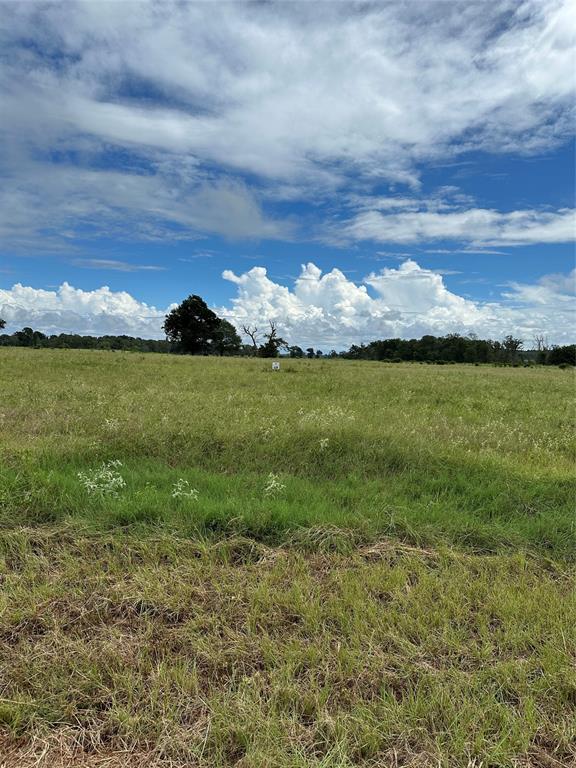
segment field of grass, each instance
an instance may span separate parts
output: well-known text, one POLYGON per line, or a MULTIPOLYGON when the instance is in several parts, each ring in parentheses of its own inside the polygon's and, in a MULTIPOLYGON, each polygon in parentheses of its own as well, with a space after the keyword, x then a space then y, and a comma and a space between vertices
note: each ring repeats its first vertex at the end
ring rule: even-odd
POLYGON ((360 766, 505 768, 512 765, 551 768, 576 765, 576 524, 574 466, 574 374, 568 370, 390 364, 344 361, 282 361, 282 371, 273 373, 269 361, 50 350, 0 349, 0 766, 197 766, 201 768, 346 768, 360 766))

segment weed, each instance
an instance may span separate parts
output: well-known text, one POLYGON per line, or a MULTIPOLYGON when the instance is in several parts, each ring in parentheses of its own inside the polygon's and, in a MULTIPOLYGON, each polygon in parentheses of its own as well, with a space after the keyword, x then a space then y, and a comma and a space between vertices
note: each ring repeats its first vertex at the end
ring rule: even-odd
POLYGON ((285 488, 285 485, 280 482, 279 476, 271 472, 268 476, 266 483, 264 487, 264 496, 269 497, 275 496, 282 492, 285 488))
POLYGON ((197 489, 191 487, 188 480, 180 478, 174 483, 171 494, 172 498, 186 498, 197 502, 199 493, 197 489))
POLYGON ((78 472, 77 475, 81 484, 88 493, 92 495, 115 495, 127 485, 118 470, 123 464, 118 460, 111 460, 104 463, 98 468, 84 472, 78 472))

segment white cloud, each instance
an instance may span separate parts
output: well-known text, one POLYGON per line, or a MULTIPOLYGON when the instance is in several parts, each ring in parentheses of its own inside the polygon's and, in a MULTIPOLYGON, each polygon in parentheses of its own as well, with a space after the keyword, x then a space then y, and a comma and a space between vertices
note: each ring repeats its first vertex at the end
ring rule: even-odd
MULTIPOLYGON (((136 5, 127 13, 123 3, 98 8, 94 3, 56 4, 32 13, 44 22, 37 35, 48 41, 59 40, 66 57, 57 73, 33 67, 26 74, 51 121, 57 122, 57 130, 79 131, 121 144, 147 145, 179 152, 188 151, 224 165, 275 178, 317 173, 317 165, 334 159, 362 166, 376 162, 376 172, 410 176, 412 158, 436 152, 454 139, 465 136, 468 145, 500 147, 502 140, 523 149, 526 135, 537 145, 554 141, 549 120, 554 116, 558 131, 558 111, 570 112, 574 86, 572 74, 575 12, 572 2, 541 1, 462 5, 439 2, 360 7, 341 3, 319 10, 305 5, 192 4, 136 5), (126 81, 133 77, 154 85, 158 103, 150 105, 114 91, 114 77, 126 81), (58 99, 53 106, 43 101, 49 95, 58 99)), ((29 35, 32 29, 24 11, 19 16, 29 35)))
POLYGON ((63 165, 51 167, 44 163, 30 162, 20 168, 17 185, 5 185, 0 191, 0 235, 6 247, 18 245, 25 250, 50 250, 73 249, 75 238, 90 238, 103 235, 121 240, 136 238, 151 240, 197 237, 199 233, 215 233, 228 238, 276 238, 289 235, 289 228, 264 215, 256 198, 243 183, 226 179, 213 180, 205 179, 197 172, 179 173, 169 165, 159 165, 154 174, 86 169, 63 165))
MULTIPOLYGON (((476 333, 482 337, 501 338, 510 332, 530 342, 535 334, 545 333, 553 343, 573 342, 576 314, 574 291, 575 271, 569 275, 546 275, 534 284, 512 284, 498 302, 482 303, 459 296, 446 287, 441 273, 420 267, 414 260, 407 260, 395 269, 386 268, 368 275, 358 284, 336 268, 325 274, 313 263, 305 264, 291 289, 269 278, 265 268, 257 266, 240 275, 226 269, 222 277, 237 286, 237 293, 228 306, 217 307, 216 312, 230 320, 240 329, 243 323, 265 327, 269 320, 277 320, 282 335, 293 343, 341 349, 358 342, 387 337, 419 337, 424 334, 476 333)), ((113 292, 106 286, 93 291, 84 291, 65 284, 53 291, 15 285, 10 290, 0 290, 0 316, 7 320, 9 332, 28 325, 48 333, 68 332, 88 334, 124 333, 152 338, 162 337, 161 328, 166 311, 139 301, 126 292, 113 292)))
POLYGON ((0 290, 0 315, 7 323, 5 332, 12 332, 26 326, 30 326, 45 333, 78 333, 84 335, 124 334, 149 338, 162 338, 161 327, 167 310, 161 310, 139 301, 126 292, 113 292, 106 286, 90 291, 84 291, 64 283, 56 290, 43 290, 17 284, 7 290, 0 290))
POLYGON ((414 260, 407 260, 396 269, 386 268, 367 276, 361 284, 353 283, 337 268, 323 275, 314 264, 305 264, 292 290, 271 280, 263 267, 256 267, 239 276, 227 270, 222 276, 238 285, 238 293, 230 308, 219 308, 240 328, 243 322, 263 326, 271 319, 276 320, 283 336, 297 343, 339 349, 361 341, 390 337, 418 337, 424 334, 469 333, 474 332, 483 337, 500 338, 509 332, 518 335, 530 342, 536 333, 544 333, 557 343, 573 341, 576 316, 576 303, 563 277, 546 276, 535 286, 515 284, 499 302, 481 303, 460 296, 446 289, 441 273, 420 267, 414 260))
MULTIPOLYGON (((418 188, 420 164, 476 148, 494 152, 538 152, 559 145, 573 130, 575 6, 570 0, 512 0, 463 4, 431 0, 425 3, 225 3, 119 3, 73 2, 3 4, 5 56, 0 74, 3 121, 6 233, 26 247, 42 238, 53 248, 61 237, 73 241, 82 227, 128 237, 192 237, 199 232, 212 232, 235 238, 288 236, 290 231, 265 213, 263 201, 328 198, 346 185, 365 187, 387 180, 418 188)), ((466 227, 454 214, 415 213, 413 223, 403 218, 395 227, 402 242, 407 228, 423 237, 447 229, 458 234, 466 227)), ((352 224, 351 234, 381 236, 380 216, 367 211, 352 224)), ((491 222, 510 240, 524 242, 525 220, 505 223, 491 222)), ((472 210, 464 217, 491 240, 490 211, 472 210)), ((378 207, 407 217, 412 208, 405 195, 378 207)), ((540 222, 531 235, 542 231, 545 242, 557 241, 557 222, 540 222)))
POLYGON ((377 210, 360 213, 338 231, 334 229, 332 237, 356 240, 369 240, 377 242, 410 243, 438 240, 454 240, 480 246, 501 245, 511 246, 538 243, 560 243, 573 241, 576 237, 576 219, 574 210, 565 209, 555 212, 523 210, 504 213, 492 210, 474 208, 445 212, 424 210, 386 215, 377 210))
POLYGON ((77 259, 73 261, 74 265, 84 268, 106 271, 134 272, 139 271, 163 271, 165 267, 154 265, 139 265, 117 260, 109 259, 92 258, 88 259, 77 259))
MULTIPOLYGON (((568 274, 552 274, 544 276, 535 284, 525 284, 514 282, 510 286, 512 290, 504 293, 504 297, 514 302, 521 304, 532 305, 536 308, 552 308, 558 311, 574 312, 574 295, 576 291, 576 268, 568 274)), ((572 320, 576 323, 576 316, 572 320)))

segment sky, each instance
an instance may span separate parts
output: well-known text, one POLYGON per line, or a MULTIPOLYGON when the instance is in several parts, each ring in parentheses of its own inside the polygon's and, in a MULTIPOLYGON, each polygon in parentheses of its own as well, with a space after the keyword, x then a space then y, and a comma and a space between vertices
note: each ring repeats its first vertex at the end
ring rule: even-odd
POLYGON ((558 344, 576 341, 575 200, 576 4, 570 0, 346 2, 148 2, 3 2, 0 44, 0 311, 10 333, 27 324, 46 333, 118 333, 161 338, 164 314, 190 294, 197 294, 238 327, 276 321, 282 336, 291 342, 328 351, 379 338, 459 333, 499 339, 511 332, 531 347, 536 334, 558 344))

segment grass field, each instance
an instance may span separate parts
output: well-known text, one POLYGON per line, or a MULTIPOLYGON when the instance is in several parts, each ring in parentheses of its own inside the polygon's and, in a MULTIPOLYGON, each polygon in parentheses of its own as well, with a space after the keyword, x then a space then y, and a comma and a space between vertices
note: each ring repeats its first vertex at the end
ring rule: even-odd
POLYGON ((344 361, 283 361, 279 374, 266 361, 71 351, 0 349, 0 766, 151 766, 345 768, 351 766, 548 767, 576 766, 576 525, 574 469, 574 375, 570 370, 386 364, 344 361))

